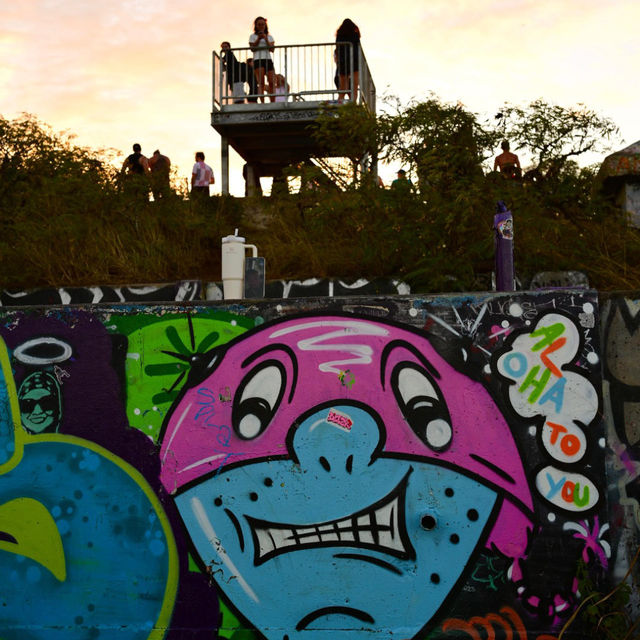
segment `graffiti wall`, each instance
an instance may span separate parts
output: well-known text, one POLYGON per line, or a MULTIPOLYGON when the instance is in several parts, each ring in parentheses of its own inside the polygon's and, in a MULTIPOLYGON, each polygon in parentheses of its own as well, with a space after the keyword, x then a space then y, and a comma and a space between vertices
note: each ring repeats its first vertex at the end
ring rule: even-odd
MULTIPOLYGON (((610 518, 619 533, 617 563, 611 570, 615 581, 623 580, 629 571, 638 561, 637 554, 640 543, 640 333, 640 299, 616 296, 602 301, 603 351, 603 397, 608 446, 607 475, 610 488, 610 518)), ((637 588, 633 596, 636 611, 638 611, 637 588)))
POLYGON ((640 430, 634 421, 640 401, 640 375, 616 359, 615 349, 630 359, 636 334, 619 307, 607 307, 605 386, 602 379, 599 306, 594 291, 454 297, 388 297, 281 300, 229 306, 222 303, 1 309, 0 317, 0 566, 0 640, 115 638, 322 640, 329 638, 526 638, 581 637, 586 622, 574 615, 591 590, 606 590, 631 562, 636 534, 611 482, 620 487, 637 522, 636 451, 640 430), (611 343, 611 336, 625 326, 625 344, 611 343))
MULTIPOLYGON (((0 306, 14 307, 81 304, 145 303, 150 304, 159 303, 195 301, 219 301, 224 299, 222 282, 204 282, 197 280, 187 280, 170 283, 139 285, 51 288, 43 288, 19 291, 0 290, 0 306)), ((410 287, 402 281, 384 278, 369 280, 361 278, 352 281, 324 278, 312 278, 304 280, 272 280, 265 283, 265 298, 293 298, 319 296, 388 295, 406 295, 410 293, 410 287)), ((565 272, 569 275, 562 280, 562 274, 553 274, 553 286, 581 286, 572 275, 579 272, 565 272)), ((548 284, 548 279, 538 278, 537 286, 548 284)))

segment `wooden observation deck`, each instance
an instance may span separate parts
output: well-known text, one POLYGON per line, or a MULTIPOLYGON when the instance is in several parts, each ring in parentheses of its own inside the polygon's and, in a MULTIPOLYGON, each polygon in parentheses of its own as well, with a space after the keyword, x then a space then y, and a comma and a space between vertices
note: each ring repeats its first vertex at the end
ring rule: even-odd
MULTIPOLYGON (((213 97, 211 125, 221 135, 221 154, 222 194, 229 194, 229 145, 245 160, 249 185, 254 176, 280 176, 284 167, 325 156, 311 135, 309 127, 327 105, 338 104, 339 92, 336 82, 335 43, 276 46, 272 55, 276 74, 284 76, 286 83, 283 94, 267 94, 262 102, 248 81, 253 71, 247 60, 253 57, 254 52, 248 48, 237 48, 224 52, 213 52, 213 97)), ((359 80, 357 89, 347 91, 347 99, 356 101, 375 114, 376 92, 362 48, 347 44, 353 69, 356 56, 359 62, 359 80)))

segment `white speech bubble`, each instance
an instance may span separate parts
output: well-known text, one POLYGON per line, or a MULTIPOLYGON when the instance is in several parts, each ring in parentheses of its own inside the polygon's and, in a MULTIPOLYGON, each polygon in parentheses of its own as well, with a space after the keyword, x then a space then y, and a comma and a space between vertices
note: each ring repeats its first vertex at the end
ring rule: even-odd
POLYGON ((570 423, 564 424, 550 420, 546 420, 543 426, 541 434, 543 444, 547 452, 555 459, 561 462, 568 463, 574 463, 583 458, 587 448, 587 440, 585 435, 581 428, 574 424, 570 423))
POLYGON ((559 314, 550 313, 542 317, 531 332, 517 336, 511 343, 511 348, 500 356, 497 362, 497 369, 500 374, 514 383, 510 385, 508 396, 514 410, 525 419, 540 416, 557 423, 572 424, 577 421, 587 425, 595 418, 598 407, 597 391, 584 374, 564 370, 565 366, 573 362, 580 344, 580 335, 577 328, 570 319, 559 314))
POLYGON ((535 482, 537 490, 544 498, 556 507, 566 511, 575 512, 587 511, 597 504, 599 497, 599 493, 594 483, 582 474, 563 471, 549 465, 540 470, 536 476, 535 482))

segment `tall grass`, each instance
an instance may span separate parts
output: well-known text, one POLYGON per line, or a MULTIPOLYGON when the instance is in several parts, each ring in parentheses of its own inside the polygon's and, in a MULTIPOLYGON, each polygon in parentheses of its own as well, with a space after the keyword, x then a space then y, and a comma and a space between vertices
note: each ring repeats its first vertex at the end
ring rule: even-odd
POLYGON ((40 190, 15 197, 11 210, 0 209, 0 287, 9 289, 48 286, 92 285, 168 281, 192 278, 215 281, 220 279, 220 239, 238 227, 266 258, 268 279, 318 277, 400 277, 410 282, 416 292, 487 289, 493 267, 493 217, 496 200, 506 200, 515 217, 515 260, 517 274, 525 284, 538 271, 577 270, 585 272, 593 286, 603 290, 640 288, 640 234, 612 210, 592 209, 593 200, 572 210, 535 188, 483 180, 462 189, 454 200, 379 189, 365 183, 344 192, 329 190, 267 198, 245 199, 217 196, 198 204, 179 194, 158 202, 137 202, 109 185, 66 184, 61 178, 42 183, 40 190))

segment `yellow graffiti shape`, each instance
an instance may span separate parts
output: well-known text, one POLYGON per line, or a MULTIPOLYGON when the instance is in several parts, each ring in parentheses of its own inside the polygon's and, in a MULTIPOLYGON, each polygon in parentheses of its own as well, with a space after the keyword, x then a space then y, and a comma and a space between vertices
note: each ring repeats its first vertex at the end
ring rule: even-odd
POLYGON ((16 388, 7 349, 4 341, 0 337, 0 445, 3 452, 0 456, 0 474, 6 473, 15 467, 21 460, 26 432, 21 428, 20 413, 16 388), (7 456, 7 452, 12 452, 7 456))
POLYGON ((31 498, 21 497, 0 505, 0 550, 24 556, 36 561, 47 569, 62 583, 66 578, 66 565, 64 551, 60 533, 52 516, 45 506, 40 502, 31 498))

